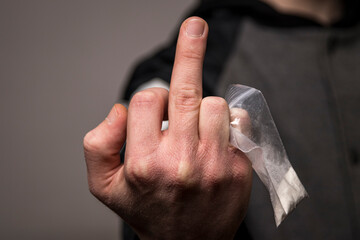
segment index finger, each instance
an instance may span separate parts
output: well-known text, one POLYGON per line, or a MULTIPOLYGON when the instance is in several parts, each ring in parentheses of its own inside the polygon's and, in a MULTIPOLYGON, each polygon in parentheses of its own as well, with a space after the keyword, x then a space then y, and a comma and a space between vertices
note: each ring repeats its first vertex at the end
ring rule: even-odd
POLYGON ((208 25, 204 20, 198 17, 191 17, 184 21, 180 29, 177 45, 174 65, 171 80, 169 95, 169 107, 168 111, 169 121, 169 134, 179 140, 191 138, 195 140, 198 139, 198 129, 200 105, 202 98, 202 77, 204 54, 205 56, 206 43, 208 32, 208 25))

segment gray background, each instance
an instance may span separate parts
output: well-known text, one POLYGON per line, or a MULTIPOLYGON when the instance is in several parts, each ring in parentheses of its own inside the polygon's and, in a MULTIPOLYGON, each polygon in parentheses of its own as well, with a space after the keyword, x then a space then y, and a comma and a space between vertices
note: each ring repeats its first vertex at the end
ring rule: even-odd
POLYGON ((0 174, 0 239, 117 239, 119 235, 119 221, 117 216, 92 197, 87 189, 86 174, 82 148, 82 139, 86 132, 102 121, 116 100, 132 65, 137 60, 167 40, 184 14, 195 2, 194 0, 141 0, 97 1, 5 0, 0 0, 0 174))

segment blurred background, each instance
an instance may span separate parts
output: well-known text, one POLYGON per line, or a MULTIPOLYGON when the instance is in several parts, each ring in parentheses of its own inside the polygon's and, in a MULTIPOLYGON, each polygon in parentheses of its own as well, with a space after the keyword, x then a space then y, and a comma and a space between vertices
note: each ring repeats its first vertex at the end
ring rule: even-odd
POLYGON ((136 1, 126 0, 97 0, 0 0, 0 239, 120 239, 119 218, 94 198, 88 191, 85 165, 82 148, 82 141, 84 134, 102 121, 117 100, 134 63, 168 40, 181 19, 197 1, 191 0, 140 0, 136 1))

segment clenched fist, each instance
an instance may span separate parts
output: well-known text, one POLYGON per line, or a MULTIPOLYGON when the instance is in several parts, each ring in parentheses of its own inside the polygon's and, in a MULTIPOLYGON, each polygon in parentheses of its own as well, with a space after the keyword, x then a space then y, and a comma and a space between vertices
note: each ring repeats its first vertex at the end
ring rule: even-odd
POLYGON ((251 164, 244 154, 229 145, 229 125, 230 119, 228 105, 224 99, 217 97, 202 98, 202 70, 208 32, 208 27, 205 21, 196 17, 188 18, 182 25, 179 35, 174 66, 171 80, 170 91, 158 88, 151 88, 135 94, 130 103, 128 111, 122 105, 116 104, 103 122, 84 137, 84 145, 90 191, 101 201, 123 218, 136 232, 141 239, 231 239, 245 216, 251 189, 251 164), (127 143, 124 164, 120 163, 119 152, 126 139, 127 143), (161 122, 167 115, 169 120, 169 129, 161 132, 161 122))

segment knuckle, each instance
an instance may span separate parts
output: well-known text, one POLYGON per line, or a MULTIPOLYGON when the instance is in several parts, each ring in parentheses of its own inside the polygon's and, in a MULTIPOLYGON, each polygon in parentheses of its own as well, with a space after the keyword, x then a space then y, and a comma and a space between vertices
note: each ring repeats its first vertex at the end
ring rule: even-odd
POLYGON ((192 166, 188 160, 182 160, 178 163, 177 170, 177 171, 174 178, 172 179, 172 183, 180 188, 189 188, 195 185, 196 183, 196 179, 194 174, 194 170, 192 166))
POLYGON ((158 98, 159 98, 155 92, 147 90, 136 93, 132 98, 130 104, 132 106, 136 106, 138 107, 145 106, 145 107, 154 105, 158 100, 158 98))
POLYGON ((203 55, 202 51, 199 51, 199 49, 194 47, 195 46, 190 45, 183 48, 181 53, 180 57, 182 61, 202 61, 203 57, 203 55))
POLYGON ((101 149, 102 143, 101 139, 97 136, 96 135, 93 131, 89 131, 84 137, 83 142, 84 150, 87 152, 99 152, 101 149))
POLYGON ((157 171, 146 161, 131 161, 131 163, 126 164, 126 168, 125 169, 126 173, 126 177, 129 182, 135 184, 144 184, 148 183, 153 182, 153 181, 157 175, 157 171))
POLYGON ((174 95, 175 99, 174 103, 176 108, 186 110, 194 110, 198 108, 201 102, 201 99, 199 90, 194 87, 194 88, 187 87, 183 87, 175 90, 174 95))
POLYGON ((251 181, 252 175, 252 167, 250 162, 246 157, 241 159, 232 167, 233 177, 236 182, 245 183, 251 181))
POLYGON ((221 170, 223 169, 216 164, 212 164, 206 168, 206 172, 203 177, 203 183, 206 189, 215 189, 227 183, 229 179, 229 176, 223 171, 221 170))
POLYGON ((229 111, 228 109, 228 105, 225 99, 224 99, 220 97, 207 97, 202 100, 202 107, 204 108, 211 113, 216 114, 223 114, 229 111))
POLYGON ((85 154, 86 155, 90 153, 92 154, 96 154, 102 156, 109 154, 109 149, 107 148, 108 144, 106 140, 103 136, 100 135, 95 133, 95 131, 89 131, 85 136, 83 141, 83 145, 85 154))
POLYGON ((235 169, 233 172, 233 179, 240 184, 246 184, 250 182, 251 180, 252 172, 251 168, 238 168, 240 169, 235 169))

